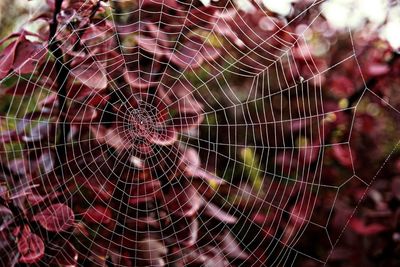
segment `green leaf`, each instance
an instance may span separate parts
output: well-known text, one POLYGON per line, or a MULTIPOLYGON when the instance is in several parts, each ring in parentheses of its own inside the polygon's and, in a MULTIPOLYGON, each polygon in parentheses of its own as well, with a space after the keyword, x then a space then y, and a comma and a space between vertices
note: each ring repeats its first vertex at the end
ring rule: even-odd
POLYGON ((253 149, 249 148, 246 148, 241 151, 241 155, 244 165, 244 170, 247 174, 254 189, 259 192, 262 192, 263 184, 263 178, 261 177, 260 170, 260 163, 258 158, 253 149))

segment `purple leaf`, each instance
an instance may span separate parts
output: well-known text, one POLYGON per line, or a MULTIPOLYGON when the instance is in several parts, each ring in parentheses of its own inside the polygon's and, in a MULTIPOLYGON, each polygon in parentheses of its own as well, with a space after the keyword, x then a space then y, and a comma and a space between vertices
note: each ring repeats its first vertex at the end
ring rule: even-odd
POLYGON ((159 90, 160 97, 162 97, 167 105, 170 105, 171 108, 177 111, 177 114, 171 118, 171 124, 179 131, 197 126, 201 123, 204 117, 202 113, 203 111, 203 106, 194 98, 193 93, 194 88, 189 82, 183 81, 178 81, 169 91, 162 87, 159 90))

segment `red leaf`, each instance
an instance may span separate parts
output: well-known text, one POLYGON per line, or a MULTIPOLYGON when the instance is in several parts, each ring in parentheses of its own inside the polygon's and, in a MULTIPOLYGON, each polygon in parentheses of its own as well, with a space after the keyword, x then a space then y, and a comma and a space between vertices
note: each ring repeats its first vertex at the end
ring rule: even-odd
POLYGON ((376 223, 374 223, 367 225, 360 219, 358 218, 352 218, 350 222, 350 227, 357 233, 361 235, 373 235, 378 234, 386 230, 387 228, 383 225, 376 223))
POLYGON ((76 176, 75 180, 89 191, 91 195, 99 200, 104 201, 108 201, 112 196, 112 192, 114 192, 115 184, 106 178, 101 175, 98 175, 94 174, 93 176, 89 177, 80 176, 76 176))
POLYGON ((141 77, 138 71, 132 71, 128 70, 124 72, 124 77, 127 83, 128 83, 133 87, 139 89, 149 88, 148 87, 154 82, 145 79, 141 77))
MULTIPOLYGON (((0 218, 2 218, 1 222, 0 223, 0 232, 7 228, 13 218, 13 214, 10 209, 6 208, 8 207, 0 206, 0 218)), ((6 192, 4 187, 0 187, 0 197, 4 198, 4 193, 6 192)), ((0 246, 1 248, 1 244, 0 246)))
POLYGON ((200 124, 204 117, 203 112, 203 106, 197 101, 193 95, 193 91, 194 89, 193 85, 188 82, 183 81, 179 81, 170 89, 164 89, 162 86, 159 90, 159 94, 161 98, 163 98, 166 104, 171 106, 171 108, 177 111, 177 115, 174 116, 171 120, 173 126, 178 130, 191 128, 200 124))
POLYGON ((202 200, 196 191, 196 189, 191 185, 183 186, 185 185, 176 186, 171 188, 169 192, 164 196, 167 208, 169 209, 171 213, 181 216, 190 217, 194 215, 198 210, 202 204, 202 200))
POLYGON ((372 76, 379 76, 387 74, 390 70, 390 68, 387 64, 377 63, 373 63, 369 65, 367 71, 368 69, 368 74, 372 76))
MULTIPOLYGON (((0 54, 0 79, 4 79, 11 70, 14 70, 21 74, 32 73, 37 67, 45 58, 45 55, 47 52, 43 45, 37 42, 32 42, 25 38, 25 34, 20 34, 18 38, 9 44, 0 54)), ((10 35, 7 39, 16 38, 19 35, 10 35)))
POLYGON ((210 64, 211 62, 209 61, 213 61, 217 59, 220 55, 220 51, 216 48, 206 42, 203 46, 201 55, 206 62, 207 60, 210 64))
POLYGON ((9 87, 6 91, 7 94, 18 95, 26 95, 30 94, 35 90, 41 86, 36 83, 31 81, 19 80, 15 85, 10 88, 9 87))
POLYGON ((301 200, 301 201, 295 204, 292 208, 290 212, 290 223, 293 227, 297 229, 301 227, 307 223, 311 215, 312 211, 312 209, 309 203, 305 200, 301 200))
POLYGON ((56 241, 52 242, 48 245, 49 250, 50 250, 49 254, 53 256, 49 265, 52 266, 66 266, 70 267, 77 266, 78 254, 77 250, 75 248, 69 241, 62 239, 63 240, 57 239, 56 241))
POLYGON ((0 143, 4 144, 14 142, 19 140, 19 136, 17 132, 15 131, 1 131, 0 134, 0 143))
POLYGON ((45 58, 47 51, 43 45, 39 43, 30 41, 24 38, 18 45, 16 50, 15 59, 13 65, 14 70, 21 74, 25 74, 34 72, 38 67, 39 65, 45 58))
POLYGON ((400 199, 400 177, 396 177, 394 178, 393 178, 391 186, 392 191, 391 189, 391 191, 394 197, 398 199, 399 201, 400 199))
POLYGON ((339 163, 343 166, 350 168, 353 166, 352 154, 349 147, 346 145, 336 145, 332 147, 333 153, 333 155, 339 163))
POLYGON ((30 131, 30 132, 24 134, 21 138, 24 142, 35 142, 43 140, 48 137, 52 135, 53 131, 53 126, 55 125, 52 125, 47 122, 39 122, 38 124, 33 127, 30 131))
POLYGON ((224 252, 227 256, 227 257, 235 259, 244 259, 248 258, 248 254, 241 249, 239 245, 235 239, 229 231, 225 231, 222 235, 222 239, 219 243, 219 245, 224 252))
POLYGON ((170 53, 166 50, 165 50, 156 43, 158 42, 156 38, 151 38, 143 36, 140 36, 140 38, 135 38, 139 46, 146 51, 152 54, 157 58, 164 55, 168 55, 170 53))
POLYGON ((224 180, 217 176, 206 170, 200 168, 196 170, 193 176, 194 177, 199 178, 213 184, 219 185, 224 184, 224 180))
POLYGON ((71 227, 74 223, 74 214, 71 208, 63 204, 54 204, 43 211, 37 214, 33 218, 34 220, 39 222, 46 230, 56 232, 64 231, 71 227))
POLYGON ((104 68, 98 62, 94 61, 88 61, 80 63, 71 70, 71 74, 79 81, 83 84, 91 88, 100 90, 107 88, 107 79, 104 68))
POLYGON ((93 89, 83 84, 72 84, 67 90, 67 97, 77 101, 82 102, 82 100, 93 92, 93 89))
POLYGON ((95 94, 95 95, 90 96, 85 103, 87 106, 98 107, 106 104, 110 97, 109 95, 104 96, 99 94, 95 94))
POLYGON ((29 264, 36 263, 44 254, 44 250, 45 250, 43 241, 42 240, 38 235, 31 233, 29 227, 25 226, 22 235, 21 233, 21 237, 18 241, 18 251, 20 252, 21 256, 19 260, 21 263, 25 263, 29 264))
POLYGON ((71 106, 70 106, 66 112, 66 117, 71 123, 75 123, 79 124, 81 123, 88 122, 94 119, 97 115, 98 114, 96 108, 82 104, 78 103, 80 104, 75 104, 71 106))
POLYGON ((307 144, 299 148, 299 157, 303 165, 304 164, 308 164, 313 162, 317 160, 318 157, 320 152, 320 148, 318 142, 313 142, 315 143, 307 144))
POLYGON ((190 235, 190 239, 186 240, 186 244, 187 246, 191 246, 195 245, 198 238, 199 227, 199 223, 197 219, 195 219, 190 223, 189 227, 190 235))
POLYGON ((134 206, 144 203, 154 201, 154 198, 152 197, 148 197, 142 196, 144 197, 131 197, 129 200, 129 204, 133 206, 134 206))
POLYGON ((102 224, 110 224, 112 221, 112 214, 111 210, 104 207, 100 205, 97 205, 90 208, 85 212, 84 217, 85 220, 91 223, 102 224))
POLYGON ((223 210, 217 206, 210 202, 208 202, 205 206, 205 208, 204 213, 208 216, 212 218, 214 218, 222 222, 231 224, 235 223, 237 219, 233 216, 227 213, 223 210))
POLYGON ((348 78, 344 76, 334 76, 331 83, 330 88, 333 94, 334 94, 338 97, 343 98, 348 97, 355 92, 355 87, 352 81, 348 78))
POLYGON ((200 167, 200 159, 198 155, 197 151, 191 148, 187 148, 184 153, 184 155, 181 162, 181 165, 186 175, 194 177, 199 178, 208 182, 219 185, 224 183, 224 180, 223 180, 215 175, 200 167))
POLYGON ((14 61, 15 55, 15 50, 18 44, 18 40, 14 41, 5 48, 0 55, 0 79, 2 79, 7 76, 7 75, 11 69, 14 61))
POLYGON ((153 201, 155 197, 159 197, 161 193, 161 186, 160 181, 156 180, 151 180, 149 181, 144 181, 141 183, 132 185, 130 189, 126 190, 128 191, 130 196, 129 203, 133 205, 149 201, 153 201))
POLYGON ((184 41, 182 45, 179 49, 175 50, 173 54, 171 54, 170 59, 171 62, 182 68, 188 68, 186 67, 196 68, 200 66, 203 62, 204 59, 201 57, 201 53, 200 52, 202 48, 202 46, 204 42, 199 38, 189 38, 184 41))
POLYGON ((186 171, 188 171, 190 175, 195 175, 195 171, 200 168, 201 162, 200 164, 200 159, 198 153, 195 149, 191 148, 186 148, 188 149, 185 149, 182 161, 186 169, 186 171))
POLYGON ((127 147, 127 145, 114 128, 108 129, 101 125, 97 125, 99 126, 92 126, 90 127, 91 131, 93 134, 95 139, 100 143, 105 143, 110 146, 113 147, 118 150, 121 150, 127 147))
MULTIPOLYGON (((147 239, 140 240, 138 243, 139 258, 140 263, 136 265, 139 266, 164 266, 166 265, 163 258, 164 258, 168 251, 164 244, 158 240, 149 238, 145 238, 147 239)), ((121 261, 117 261, 115 262, 119 262, 121 261)))
POLYGON ((27 195, 27 200, 30 205, 33 206, 40 204, 47 200, 51 200, 50 201, 56 198, 62 194, 61 192, 55 192, 44 195, 41 195, 33 193, 27 195))
POLYGON ((171 145, 176 141, 178 137, 177 133, 173 127, 169 126, 160 126, 160 127, 155 133, 150 135, 149 140, 151 142, 155 144, 164 146, 171 145))

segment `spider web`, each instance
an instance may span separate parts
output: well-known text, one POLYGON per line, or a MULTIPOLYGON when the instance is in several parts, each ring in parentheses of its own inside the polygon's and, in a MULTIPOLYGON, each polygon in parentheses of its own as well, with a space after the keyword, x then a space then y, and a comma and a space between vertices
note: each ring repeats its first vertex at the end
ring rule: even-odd
MULTIPOLYGON (((96 252, 106 251, 111 260, 113 253, 123 255, 119 262, 112 262, 117 266, 124 266, 123 258, 133 260, 135 265, 143 264, 143 255, 157 255, 166 252, 145 240, 154 240, 174 244, 182 250, 197 243, 199 250, 212 246, 229 248, 226 253, 215 256, 215 266, 224 266, 229 262, 239 262, 245 257, 265 258, 270 266, 296 266, 305 259, 321 265, 326 265, 343 233, 330 233, 328 227, 332 220, 332 213, 340 206, 337 197, 356 182, 364 184, 366 192, 380 170, 373 170, 370 177, 361 177, 351 153, 353 128, 357 121, 356 115, 359 104, 366 94, 383 101, 368 88, 360 68, 354 78, 363 85, 363 94, 354 105, 331 108, 324 105, 325 92, 322 85, 327 76, 349 64, 359 65, 351 31, 345 33, 346 39, 351 41, 351 47, 346 55, 336 59, 328 66, 314 62, 309 34, 321 19, 320 1, 311 2, 295 17, 283 23, 267 12, 259 2, 251 3, 263 16, 261 26, 275 31, 266 36, 259 36, 251 24, 252 15, 238 9, 237 5, 229 1, 217 7, 216 14, 198 14, 213 17, 211 28, 204 28, 207 40, 220 33, 229 25, 236 29, 237 41, 231 38, 215 39, 214 44, 224 56, 217 61, 212 60, 212 48, 199 57, 200 50, 209 48, 207 41, 190 44, 196 47, 186 67, 177 69, 172 56, 166 63, 157 56, 157 49, 168 49, 171 45, 162 35, 161 27, 170 27, 177 30, 173 34, 174 40, 186 40, 197 33, 186 26, 167 24, 161 19, 166 16, 177 20, 183 18, 170 13, 170 3, 161 2, 161 12, 153 12, 154 24, 142 18, 152 12, 139 8, 124 14, 110 7, 102 20, 112 21, 113 31, 120 33, 107 36, 102 42, 116 40, 123 57, 121 63, 127 70, 137 68, 113 77, 107 75, 107 85, 113 89, 108 95, 95 93, 105 101, 120 89, 119 80, 128 76, 148 75, 135 81, 138 85, 131 95, 121 93, 111 107, 107 108, 81 101, 72 96, 67 97, 68 102, 79 105, 78 113, 95 112, 101 115, 99 121, 80 121, 79 114, 71 114, 71 135, 65 145, 74 145, 75 149, 60 166, 64 180, 53 180, 52 166, 59 156, 53 151, 57 146, 48 141, 56 138, 50 127, 57 127, 59 122, 43 115, 24 117, 28 106, 37 106, 38 99, 33 97, 23 104, 17 94, 11 95, 10 104, 18 110, 0 115, 8 131, 14 130, 11 121, 25 125, 45 123, 46 137, 31 147, 19 147, 1 156, 10 162, 24 153, 32 153, 34 158, 42 159, 45 170, 31 180, 49 183, 46 194, 63 191, 62 199, 71 207, 79 204, 82 208, 81 214, 74 209, 77 227, 91 233, 81 239, 59 234, 49 236, 45 231, 48 240, 58 240, 60 248, 73 240, 75 245, 81 248, 79 259, 86 258, 82 265, 96 264, 96 252), (159 164, 160 159, 181 157, 180 151, 195 151, 200 155, 201 165, 196 171, 223 177, 225 184, 190 178, 186 184, 171 181, 162 182, 160 192, 165 187, 173 187, 178 198, 195 201, 192 192, 187 189, 192 182, 198 187, 213 188, 213 196, 207 196, 208 190, 194 193, 208 206, 223 202, 216 210, 237 217, 234 224, 215 222, 215 218, 196 212, 195 219, 168 213, 175 200, 165 198, 160 202, 146 202, 131 206, 132 196, 142 197, 139 187, 147 184, 146 179, 124 180, 121 175, 134 176, 159 164), (155 130, 162 130, 162 138, 170 138, 170 129, 158 129, 157 114, 151 114, 153 109, 163 105, 162 111, 177 105, 181 108, 193 108, 193 101, 186 102, 189 95, 202 104, 201 111, 195 115, 204 119, 199 127, 181 131, 177 142, 180 150, 168 146, 154 147, 152 157, 143 158, 138 151, 144 149, 137 142, 140 126, 144 127, 140 138, 150 138, 155 130), (326 157, 333 150, 346 154, 349 160, 343 180, 334 182, 326 179, 326 157), (100 131, 100 124, 112 123, 115 119, 123 122, 114 130, 122 137, 116 147, 92 144, 99 139, 84 133, 88 130, 100 131), (350 112, 352 120, 348 122, 350 130, 335 142, 328 142, 325 136, 330 132, 331 122, 350 112), (133 47, 125 40, 131 35, 137 36, 136 42, 155 41, 157 46, 130 52, 133 47), (302 241, 310 239, 310 232, 325 252, 318 254, 302 246, 302 241), (324 204, 329 212, 321 216, 316 208, 321 194, 332 196, 324 204), (200 223, 205 236, 193 234, 183 242, 176 242, 189 228, 199 232, 200 223), (103 195, 84 193, 89 183, 104 188, 103 195), (114 216, 87 219, 89 209, 114 216), (179 95, 173 90, 177 85, 193 87, 187 94, 179 95), (117 29, 121 17, 134 16, 135 21, 117 29), (293 29, 308 11, 312 14, 309 23, 293 29), (157 220, 144 226, 144 215, 157 214, 157 220), (69 169, 75 162, 84 163, 89 158, 86 169, 69 169), (146 92, 143 83, 153 82, 155 90, 146 92), (169 102, 159 96, 161 90, 173 99, 169 102), (198 66, 192 66, 200 57, 204 61, 198 66), (147 60, 150 62, 143 71, 141 63, 147 60), (264 237, 260 239, 248 240, 251 235, 264 237), (260 223, 260 214, 267 214, 260 223), (168 218, 175 223, 164 224, 168 218), (80 133, 77 138, 71 137, 74 133, 80 133), (234 239, 230 239, 226 232, 230 233, 234 239)), ((86 53, 92 53, 94 59, 88 67, 108 64, 116 60, 105 53, 93 53, 93 47, 78 33, 90 28, 83 28, 62 37, 61 47, 77 37, 86 53)), ((38 94, 47 96, 55 92, 38 83, 41 79, 13 73, 2 80, 17 76, 17 82, 40 87, 38 94)), ((173 41, 172 54, 179 54, 182 47, 189 49, 183 41, 173 41)), ((163 166, 162 173, 169 173, 177 168, 175 161, 163 166)), ((182 3, 189 11, 198 10, 198 4, 182 3)), ((202 19, 190 18, 187 11, 183 23, 189 23, 191 19, 200 24, 202 19)), ((172 245, 165 251, 179 259, 181 252, 172 252, 172 245)), ((11 189, 15 194, 27 184, 22 183, 11 189)), ((177 203, 181 205, 174 213, 185 213, 183 206, 188 203, 177 203)), ((347 216, 342 228, 343 232, 354 213, 347 216)), ((66 25, 61 25, 57 31, 56 37, 65 30, 66 25)), ((74 57, 63 65, 70 70, 74 57)), ((172 265, 176 262, 165 256, 163 260, 172 265)), ((56 81, 46 80, 50 87, 56 87, 56 81)), ((48 106, 49 114, 58 107, 48 106)), ((165 124, 174 123, 174 119, 166 119, 165 124)), ((386 108, 399 112, 385 103, 386 108)), ((88 40, 104 37, 100 34, 88 40)))

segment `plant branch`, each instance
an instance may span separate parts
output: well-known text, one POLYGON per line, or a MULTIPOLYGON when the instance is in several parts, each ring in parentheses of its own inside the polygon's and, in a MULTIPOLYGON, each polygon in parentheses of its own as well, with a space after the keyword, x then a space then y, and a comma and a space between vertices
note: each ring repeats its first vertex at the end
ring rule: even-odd
MULTIPOLYGON (((348 106, 350 107, 354 105, 362 96, 365 88, 372 89, 378 83, 379 79, 379 77, 373 77, 366 81, 365 85, 362 86, 355 91, 348 99, 348 106)), ((390 66, 392 66, 396 61, 396 60, 400 58, 400 54, 396 52, 393 52, 392 55, 391 59, 386 63, 390 66)))
POLYGON ((60 166, 62 161, 66 155, 66 150, 65 146, 70 129, 70 125, 66 122, 65 117, 66 106, 67 86, 67 80, 69 75, 69 71, 68 67, 64 63, 63 56, 59 41, 57 41, 56 37, 56 33, 58 25, 57 17, 61 10, 63 0, 55 0, 55 6, 52 23, 50 24, 49 37, 49 49, 55 58, 55 66, 57 73, 58 94, 59 116, 59 128, 60 134, 58 147, 57 145, 58 165, 60 166))

